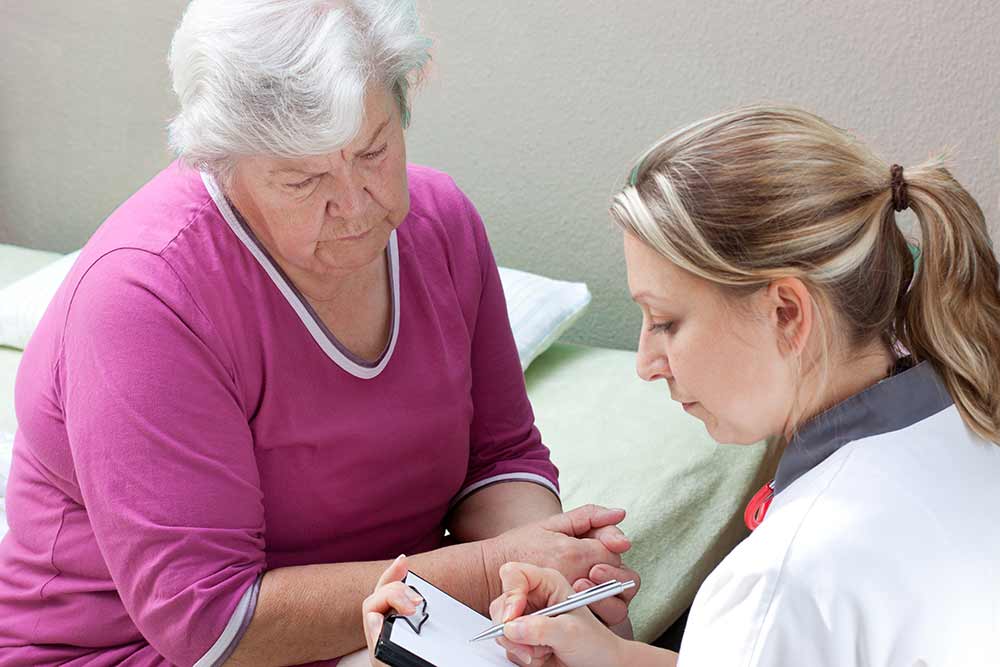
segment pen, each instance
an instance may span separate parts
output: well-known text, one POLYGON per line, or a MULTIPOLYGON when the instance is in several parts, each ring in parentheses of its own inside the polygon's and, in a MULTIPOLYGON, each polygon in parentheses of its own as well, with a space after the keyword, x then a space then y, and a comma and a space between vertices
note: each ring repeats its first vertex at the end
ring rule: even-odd
MULTIPOLYGON (((542 616, 551 617, 577 609, 610 597, 616 596, 636 585, 634 581, 621 582, 613 580, 569 596, 565 601, 534 612, 528 616, 542 616)), ((503 629, 505 624, 501 623, 485 630, 470 640, 472 642, 499 637, 503 635, 503 629)))

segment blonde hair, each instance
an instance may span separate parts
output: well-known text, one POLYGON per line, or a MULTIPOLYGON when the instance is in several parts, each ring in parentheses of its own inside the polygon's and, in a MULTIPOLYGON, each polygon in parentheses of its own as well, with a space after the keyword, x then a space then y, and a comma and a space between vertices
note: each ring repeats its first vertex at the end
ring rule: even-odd
POLYGON ((660 140, 638 160, 625 187, 614 198, 610 211, 616 222, 674 264, 723 288, 733 296, 745 295, 785 276, 801 279, 818 303, 822 323, 836 322, 837 338, 856 351, 881 340, 892 347, 902 346, 918 361, 929 360, 942 378, 968 426, 984 438, 1000 443, 1000 292, 997 267, 982 209, 937 158, 903 171, 908 202, 919 223, 918 262, 896 222, 891 168, 855 138, 811 113, 790 107, 751 106, 720 114, 681 129, 660 140))

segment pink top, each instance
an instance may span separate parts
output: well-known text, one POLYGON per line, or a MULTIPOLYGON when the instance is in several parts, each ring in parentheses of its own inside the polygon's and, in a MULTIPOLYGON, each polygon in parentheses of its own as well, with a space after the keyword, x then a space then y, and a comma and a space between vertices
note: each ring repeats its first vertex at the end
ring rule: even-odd
POLYGON ((556 491, 556 470, 534 424, 497 271, 482 221, 449 176, 423 167, 408 168, 411 211, 388 245, 394 300, 392 340, 378 363, 367 364, 347 353, 329 334, 233 212, 210 178, 174 163, 128 200, 94 234, 57 294, 23 355, 15 391, 18 426, 7 499, 10 531, 0 545, 0 665, 70 662, 93 665, 214 664, 227 658, 251 618, 260 576, 266 569, 302 564, 375 560, 434 549, 442 543, 444 517, 455 501, 490 483, 512 480, 534 481, 556 491))

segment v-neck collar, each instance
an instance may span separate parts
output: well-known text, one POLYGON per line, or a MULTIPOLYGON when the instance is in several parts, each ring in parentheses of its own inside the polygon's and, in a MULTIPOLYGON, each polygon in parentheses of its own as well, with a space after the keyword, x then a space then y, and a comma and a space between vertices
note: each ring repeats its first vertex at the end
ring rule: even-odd
POLYGON ((210 174, 202 172, 201 177, 206 189, 233 233, 254 257, 298 316, 315 341, 331 360, 348 373, 362 379, 371 379, 378 376, 390 361, 398 338, 400 319, 399 315, 400 305, 398 244, 395 230, 390 234, 387 257, 392 298, 392 313, 391 334, 385 349, 377 360, 369 362, 352 353, 326 326, 312 307, 229 203, 221 189, 210 174))

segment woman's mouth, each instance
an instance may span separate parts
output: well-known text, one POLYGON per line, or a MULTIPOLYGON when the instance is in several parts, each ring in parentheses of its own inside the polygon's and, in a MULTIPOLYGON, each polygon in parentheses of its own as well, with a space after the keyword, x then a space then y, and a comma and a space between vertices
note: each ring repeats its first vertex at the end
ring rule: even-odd
POLYGON ((338 241, 356 241, 364 238, 371 232, 371 228, 365 231, 358 234, 336 237, 335 240, 338 241))
POLYGON ((690 412, 691 408, 697 404, 697 402, 682 402, 682 406, 685 411, 690 412))

